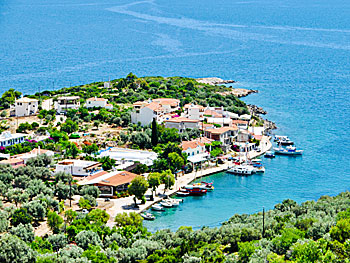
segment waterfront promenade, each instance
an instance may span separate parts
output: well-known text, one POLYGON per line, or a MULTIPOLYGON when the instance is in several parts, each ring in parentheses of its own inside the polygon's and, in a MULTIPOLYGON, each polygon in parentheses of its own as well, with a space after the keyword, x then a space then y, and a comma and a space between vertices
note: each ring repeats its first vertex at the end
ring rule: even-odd
MULTIPOLYGON (((127 212, 135 212, 140 213, 146 210, 154 204, 162 200, 165 196, 169 196, 177 192, 180 187, 187 185, 196 179, 216 173, 221 172, 227 170, 229 166, 229 162, 225 162, 224 164, 220 164, 217 166, 208 168, 195 172, 193 172, 177 178, 174 185, 171 190, 166 190, 164 195, 164 185, 160 185, 157 189, 153 202, 149 200, 152 193, 151 189, 148 189, 145 195, 147 200, 145 204, 140 204, 140 201, 138 201, 138 208, 135 208, 134 205, 133 197, 131 196, 125 198, 115 199, 110 199, 113 204, 107 211, 111 216, 109 221, 108 221, 107 225, 112 226, 114 225, 114 220, 116 215, 120 213, 127 212)), ((270 141, 270 137, 263 136, 260 145, 261 152, 254 151, 248 152, 248 158, 252 159, 264 154, 267 150, 271 149, 272 145, 270 141)))

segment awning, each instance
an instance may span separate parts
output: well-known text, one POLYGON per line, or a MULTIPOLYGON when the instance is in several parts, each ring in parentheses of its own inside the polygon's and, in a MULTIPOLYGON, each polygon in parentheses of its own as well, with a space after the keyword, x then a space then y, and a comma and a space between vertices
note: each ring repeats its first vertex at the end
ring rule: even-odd
POLYGON ((188 157, 187 160, 192 163, 196 163, 204 161, 207 161, 209 156, 207 153, 203 153, 205 154, 199 154, 192 156, 188 157))

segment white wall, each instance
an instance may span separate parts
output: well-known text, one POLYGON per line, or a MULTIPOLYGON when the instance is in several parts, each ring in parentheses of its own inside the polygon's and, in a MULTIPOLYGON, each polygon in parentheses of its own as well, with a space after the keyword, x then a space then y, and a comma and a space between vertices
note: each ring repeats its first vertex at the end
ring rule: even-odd
POLYGON ((32 102, 15 102, 15 116, 28 116, 34 114, 38 112, 38 101, 34 101, 32 102))
POLYGON ((131 122, 135 124, 136 124, 139 122, 140 122, 142 126, 148 125, 152 123, 154 117, 156 117, 151 109, 146 107, 144 107, 138 110, 138 114, 135 108, 131 114, 131 122))
POLYGON ((104 107, 106 106, 107 102, 106 100, 100 101, 89 101, 89 99, 86 103, 86 108, 101 107, 105 108, 104 107))

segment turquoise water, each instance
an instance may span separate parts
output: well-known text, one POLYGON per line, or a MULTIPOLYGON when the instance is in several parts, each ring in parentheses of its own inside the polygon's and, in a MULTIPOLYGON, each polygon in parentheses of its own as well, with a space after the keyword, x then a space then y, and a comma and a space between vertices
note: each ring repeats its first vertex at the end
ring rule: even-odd
POLYGON ((176 210, 170 210, 153 222, 146 224, 152 230, 168 227, 174 230, 183 224, 198 227, 205 225, 215 226, 235 213, 249 213, 261 210, 263 206, 269 208, 288 197, 300 202, 310 199, 316 199, 325 194, 334 195, 350 188, 349 138, 350 90, 350 2, 346 0, 320 0, 292 1, 262 0, 256 1, 238 0, 200 1, 190 0, 168 1, 163 0, 127 1, 38 0, 28 1, 0 1, 0 92, 12 87, 30 94, 38 90, 56 88, 124 76, 131 71, 138 75, 177 75, 195 77, 217 76, 228 79, 234 79, 240 82, 237 86, 258 89, 259 93, 247 97, 245 101, 261 106, 268 111, 268 118, 275 121, 279 127, 278 133, 290 136, 306 153, 300 158, 277 157, 273 160, 264 160, 266 171, 265 175, 242 178, 223 174, 214 175, 206 180, 214 180, 215 191, 203 197, 189 198, 176 210))

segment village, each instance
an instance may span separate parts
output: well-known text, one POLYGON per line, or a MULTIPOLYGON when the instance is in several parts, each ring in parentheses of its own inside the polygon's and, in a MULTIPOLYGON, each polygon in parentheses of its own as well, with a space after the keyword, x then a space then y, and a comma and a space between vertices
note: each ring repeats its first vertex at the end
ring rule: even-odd
MULTIPOLYGON (((62 181, 66 185, 63 205, 77 211, 87 211, 93 208, 104 209, 110 216, 108 225, 113 226, 116 215, 125 212, 142 212, 155 203, 175 193, 179 189, 197 178, 228 169, 232 158, 253 159, 271 149, 270 138, 263 119, 256 115, 235 113, 227 110, 222 106, 204 106, 195 102, 185 103, 179 99, 160 97, 137 101, 127 106, 109 102, 107 98, 97 96, 85 98, 67 93, 53 97, 47 95, 45 99, 29 97, 18 97, 2 117, 2 126, 7 126, 0 135, 0 165, 9 166, 16 170, 26 166, 36 158, 50 158, 47 167, 51 172, 50 181, 63 174, 71 176, 69 181, 62 181), (110 121, 94 120, 90 117, 111 114, 115 108, 125 113, 128 118, 122 116, 110 121), (132 192, 129 185, 136 185, 140 177, 147 185, 146 189, 132 192), (83 196, 76 189, 90 189, 96 189, 95 199, 83 196), (126 119, 128 125, 122 125, 126 119), (156 173, 159 178, 154 181, 156 173)), ((45 221, 35 229, 38 236, 46 234, 48 229, 45 221)), ((104 82, 102 88, 112 89, 113 82, 104 82)))

